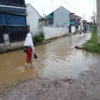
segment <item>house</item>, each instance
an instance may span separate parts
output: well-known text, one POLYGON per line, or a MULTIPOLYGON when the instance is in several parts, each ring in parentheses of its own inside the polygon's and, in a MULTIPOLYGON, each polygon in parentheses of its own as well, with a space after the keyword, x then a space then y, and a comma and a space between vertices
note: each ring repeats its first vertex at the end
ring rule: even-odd
POLYGON ((27 18, 26 16, 27 21, 27 25, 31 26, 30 27, 30 31, 34 34, 32 35, 38 34, 39 30, 39 28, 38 30, 39 26, 43 25, 41 24, 42 18, 42 17, 35 9, 31 4, 27 4, 26 6, 27 12, 27 18))
POLYGON ((62 6, 60 7, 53 12, 46 16, 47 21, 47 25, 50 26, 61 27, 65 27, 63 26, 68 27, 70 26, 70 11, 65 8, 62 6))
POLYGON ((76 30, 79 30, 80 29, 81 21, 82 18, 80 16, 76 15, 75 16, 75 24, 76 30))
POLYGON ((75 13, 70 13, 70 25, 69 29, 70 33, 73 33, 75 30, 79 30, 81 23, 81 19, 83 19, 79 16, 74 14, 75 13), (73 30, 74 27, 74 31, 73 30))
MULTIPOLYGON (((60 17, 57 21, 56 18, 57 16, 57 12, 59 14, 60 13, 61 14, 58 9, 58 11, 55 11, 55 18, 52 19, 55 19, 55 27, 51 27, 50 25, 52 24, 48 22, 53 18, 48 19, 50 18, 47 19, 47 17, 43 18, 34 8, 35 7, 31 7, 33 6, 29 4, 26 5, 27 13, 27 18, 26 16, 27 21, 27 25, 31 26, 30 27, 30 30, 33 34, 33 36, 40 33, 41 31, 44 35, 45 40, 53 38, 67 35, 69 30, 67 29, 69 28, 65 27, 63 29, 63 25, 65 24, 60 23, 58 20, 59 20, 61 20, 61 21, 62 23, 63 17, 62 20, 60 19, 60 17), (56 26, 56 22, 59 22, 57 23, 61 26, 57 27, 56 26)), ((65 11, 66 13, 65 8, 61 7, 62 10, 60 11, 64 12, 65 11)), ((63 23, 65 23, 64 20, 63 23)), ((52 17, 51 14, 50 16, 52 17)))
MULTIPOLYGON (((26 28, 27 30, 26 26, 27 28, 26 19, 26 10, 25 1, 23 0, 0 0, 0 44, 4 43, 4 47, 7 49, 5 50, 9 49, 13 48, 12 47, 11 43, 20 42, 18 41, 23 41, 25 39, 27 31, 26 28)), ((18 45, 14 46, 15 47, 18 45)))

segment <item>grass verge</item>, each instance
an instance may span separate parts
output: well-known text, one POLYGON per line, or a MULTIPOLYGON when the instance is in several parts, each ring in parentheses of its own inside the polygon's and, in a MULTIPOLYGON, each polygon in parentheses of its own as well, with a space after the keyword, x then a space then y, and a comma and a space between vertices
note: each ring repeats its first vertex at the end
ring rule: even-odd
POLYGON ((84 44, 83 45, 83 49, 87 51, 100 53, 100 43, 98 43, 98 34, 97 29, 94 29, 91 34, 91 39, 84 44))

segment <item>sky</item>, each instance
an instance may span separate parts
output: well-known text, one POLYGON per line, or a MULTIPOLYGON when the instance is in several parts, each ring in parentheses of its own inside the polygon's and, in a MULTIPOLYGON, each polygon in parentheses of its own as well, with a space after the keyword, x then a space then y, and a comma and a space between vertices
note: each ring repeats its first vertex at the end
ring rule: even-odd
POLYGON ((30 3, 43 17, 43 14, 47 15, 52 12, 59 7, 62 6, 69 10, 69 11, 74 13, 80 16, 84 19, 88 20, 89 22, 91 19, 92 14, 93 16, 93 12, 96 12, 96 0, 25 0, 27 5, 27 3, 30 3))

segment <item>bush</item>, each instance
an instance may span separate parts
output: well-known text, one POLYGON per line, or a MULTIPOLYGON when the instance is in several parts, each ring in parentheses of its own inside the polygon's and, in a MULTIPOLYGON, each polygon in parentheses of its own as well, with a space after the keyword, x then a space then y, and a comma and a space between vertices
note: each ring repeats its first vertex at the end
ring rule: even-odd
POLYGON ((94 27, 92 31, 91 39, 88 41, 92 43, 97 43, 98 41, 98 37, 97 26, 95 24, 94 27))
POLYGON ((100 45, 95 43, 86 43, 83 47, 85 50, 93 52, 96 52, 100 53, 100 45))
POLYGON ((100 53, 100 44, 98 44, 98 39, 97 26, 95 26, 92 31, 91 39, 83 45, 83 49, 88 50, 86 51, 96 52, 100 53))
POLYGON ((44 34, 42 33, 40 33, 34 36, 33 37, 33 42, 36 43, 42 43, 44 40, 44 34))

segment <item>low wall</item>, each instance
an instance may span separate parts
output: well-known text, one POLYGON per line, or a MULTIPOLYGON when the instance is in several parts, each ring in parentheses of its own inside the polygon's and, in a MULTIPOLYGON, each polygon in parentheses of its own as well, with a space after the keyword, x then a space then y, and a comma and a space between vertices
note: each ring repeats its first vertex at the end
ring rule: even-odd
POLYGON ((5 47, 4 43, 1 43, 0 46, 0 53, 4 53, 5 51, 5 47))
POLYGON ((0 53, 4 53, 4 52, 12 50, 16 50, 24 47, 24 41, 20 41, 22 42, 18 42, 10 43, 9 48, 6 48, 5 44, 4 43, 0 44, 0 53))
POLYGON ((11 50, 18 49, 24 47, 24 41, 20 41, 22 42, 15 42, 10 44, 10 48, 11 50))
POLYGON ((41 27, 39 30, 44 33, 45 39, 45 40, 49 39, 63 36, 68 34, 69 32, 69 28, 63 27, 64 28, 58 27, 41 27))

